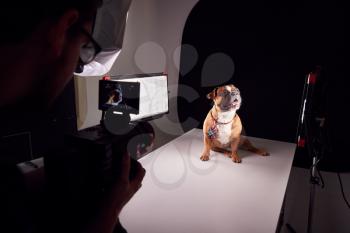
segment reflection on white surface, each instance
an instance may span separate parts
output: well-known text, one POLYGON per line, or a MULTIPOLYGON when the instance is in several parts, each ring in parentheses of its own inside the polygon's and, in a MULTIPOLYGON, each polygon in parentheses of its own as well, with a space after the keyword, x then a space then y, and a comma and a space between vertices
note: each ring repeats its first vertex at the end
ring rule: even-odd
POLYGON ((169 144, 154 154, 154 159, 152 163, 152 175, 154 178, 153 180, 158 183, 158 185, 168 189, 173 189, 177 187, 184 180, 186 172, 185 162, 183 157, 178 151, 175 145, 169 144), (166 153, 166 151, 170 151, 170 153, 166 153))
POLYGON ((120 216, 121 222, 130 233, 192 233, 196 232, 207 233, 231 233, 235 232, 260 233, 270 233, 275 231, 295 151, 295 144, 256 138, 250 138, 255 145, 267 149, 271 155, 264 157, 247 152, 238 151, 242 158, 242 164, 235 164, 227 157, 219 153, 211 153, 211 160, 202 163, 199 158, 203 149, 202 130, 194 129, 139 160, 147 171, 142 187, 125 207, 120 216))

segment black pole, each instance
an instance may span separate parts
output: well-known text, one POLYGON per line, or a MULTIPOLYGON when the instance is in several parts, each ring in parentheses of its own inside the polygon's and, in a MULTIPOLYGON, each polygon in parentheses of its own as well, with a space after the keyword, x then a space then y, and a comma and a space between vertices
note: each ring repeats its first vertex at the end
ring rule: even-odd
MULTIPOLYGON (((322 133, 325 133, 320 129, 323 127, 323 123, 318 124, 320 125, 315 124, 316 119, 314 101, 315 90, 315 85, 318 80, 321 68, 320 67, 316 67, 315 71, 310 73, 306 78, 303 93, 298 125, 297 132, 297 146, 306 148, 310 157, 312 158, 312 164, 310 170, 310 182, 309 203, 308 210, 307 229, 307 233, 312 233, 313 227, 314 209, 316 189, 316 185, 320 185, 320 177, 317 176, 317 165, 319 161, 322 156, 323 150, 316 146, 320 146, 320 142, 315 142, 316 138, 322 141, 324 139, 322 133)), ((286 226, 289 231, 293 233, 296 232, 290 224, 286 223, 286 226)), ((285 203, 283 203, 282 212, 281 214, 283 217, 284 213, 285 203)), ((278 226, 279 233, 281 229, 281 226, 278 226)), ((321 176, 321 180, 323 184, 323 181, 321 176)))
POLYGON ((312 233, 313 219, 314 206, 315 196, 315 190, 317 182, 316 171, 317 161, 316 163, 317 159, 316 157, 313 157, 313 161, 312 166, 310 184, 310 192, 309 201, 308 216, 307 229, 307 233, 312 233))

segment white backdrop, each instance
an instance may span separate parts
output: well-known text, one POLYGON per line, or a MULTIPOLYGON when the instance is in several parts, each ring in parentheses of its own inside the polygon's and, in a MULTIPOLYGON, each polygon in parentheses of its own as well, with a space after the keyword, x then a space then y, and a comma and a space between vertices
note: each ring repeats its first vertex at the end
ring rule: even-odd
MULTIPOLYGON (((176 101, 178 80, 179 76, 178 66, 180 58, 179 47, 181 44, 183 29, 188 16, 198 0, 180 0, 176 1, 166 0, 133 0, 129 9, 128 18, 123 43, 123 48, 119 56, 110 71, 110 75, 161 72, 166 71, 168 74, 168 83, 170 92, 169 113, 168 117, 161 118, 152 122, 155 128, 157 140, 165 140, 167 136, 172 137, 183 133, 181 126, 178 122, 177 105, 176 101)), ((76 100, 78 120, 78 128, 81 129, 98 124, 102 114, 97 110, 98 102, 98 80, 102 77, 99 75, 91 77, 75 77, 76 91, 76 100)))

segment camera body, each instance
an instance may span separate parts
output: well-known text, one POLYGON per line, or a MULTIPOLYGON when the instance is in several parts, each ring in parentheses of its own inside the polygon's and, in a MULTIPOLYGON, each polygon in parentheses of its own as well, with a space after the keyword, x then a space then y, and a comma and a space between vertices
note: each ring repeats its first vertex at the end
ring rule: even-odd
MULTIPOLYGON (((118 173, 117 167, 123 154, 127 154, 134 160, 136 160, 151 150, 153 146, 155 136, 152 126, 147 122, 139 122, 137 123, 129 123, 129 125, 124 127, 129 129, 125 134, 117 135, 110 133, 103 125, 103 124, 89 128, 71 135, 67 135, 66 140, 66 145, 71 148, 74 155, 70 158, 74 157, 76 161, 72 161, 75 165, 74 177, 79 177, 82 173, 87 175, 83 178, 86 182, 90 189, 94 189, 97 191, 102 191, 109 186, 113 179, 118 173)), ((131 166, 130 176, 133 176, 133 167, 131 166)))

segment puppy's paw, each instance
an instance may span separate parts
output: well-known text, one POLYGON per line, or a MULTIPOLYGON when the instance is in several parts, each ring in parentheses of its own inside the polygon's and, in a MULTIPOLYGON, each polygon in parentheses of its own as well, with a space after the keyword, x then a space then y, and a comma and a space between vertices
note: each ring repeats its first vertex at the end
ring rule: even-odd
POLYGON ((236 157, 232 158, 232 161, 236 163, 241 163, 242 162, 240 158, 239 157, 236 157))
POLYGON ((203 155, 199 158, 203 161, 208 161, 209 159, 209 155, 203 155))
POLYGON ((240 157, 236 154, 231 154, 232 161, 236 163, 241 163, 242 162, 240 157))
POLYGON ((270 155, 269 152, 265 151, 267 150, 262 149, 258 149, 256 153, 262 156, 269 156, 270 155))

